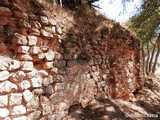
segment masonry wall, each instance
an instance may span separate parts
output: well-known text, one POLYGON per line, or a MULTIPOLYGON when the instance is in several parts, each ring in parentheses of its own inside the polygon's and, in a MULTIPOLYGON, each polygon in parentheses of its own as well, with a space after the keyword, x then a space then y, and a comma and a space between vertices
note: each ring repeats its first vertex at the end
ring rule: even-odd
MULTIPOLYGON (((114 98, 124 98, 130 100, 134 98, 133 92, 141 87, 139 71, 139 40, 128 31, 116 23, 102 17, 87 22, 87 18, 78 16, 74 16, 75 14, 70 13, 72 16, 67 17, 68 13, 63 12, 62 14, 57 13, 54 10, 53 16, 49 16, 46 11, 39 3, 31 1, 20 1, 16 0, 8 3, 7 0, 2 0, 0 8, 0 52, 1 56, 0 61, 0 120, 48 120, 55 120, 67 119, 68 110, 72 104, 81 104, 84 108, 88 105, 102 93, 114 98), (80 24, 76 21, 82 19, 80 24)), ((82 15, 90 15, 90 13, 82 13, 82 15)))

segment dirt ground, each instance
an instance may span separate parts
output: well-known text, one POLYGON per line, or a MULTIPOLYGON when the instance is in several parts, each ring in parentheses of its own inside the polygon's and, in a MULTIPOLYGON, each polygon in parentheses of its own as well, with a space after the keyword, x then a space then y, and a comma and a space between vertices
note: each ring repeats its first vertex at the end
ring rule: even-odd
POLYGON ((152 79, 147 80, 143 88, 143 90, 139 91, 136 93, 135 94, 136 101, 132 102, 127 101, 120 99, 114 100, 106 97, 102 99, 97 99, 99 100, 94 101, 92 105, 88 106, 85 108, 83 108, 79 105, 75 105, 71 107, 69 112, 68 119, 71 120, 160 120, 160 78, 154 77, 152 77, 152 79))

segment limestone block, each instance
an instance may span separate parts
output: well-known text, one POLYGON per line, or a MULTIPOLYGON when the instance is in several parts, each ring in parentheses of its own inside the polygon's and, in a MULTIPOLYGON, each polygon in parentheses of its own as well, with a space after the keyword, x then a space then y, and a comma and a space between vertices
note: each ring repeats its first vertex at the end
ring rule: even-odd
POLYGON ((41 24, 37 21, 31 21, 31 24, 32 28, 40 29, 41 28, 41 24))
POLYGON ((49 38, 47 39, 53 38, 53 35, 45 30, 41 29, 40 32, 42 36, 43 37, 49 38))
POLYGON ((33 57, 29 54, 19 54, 17 55, 17 59, 18 59, 22 61, 32 61, 33 59, 33 57))
POLYGON ((40 87, 42 87, 42 81, 43 79, 39 77, 37 78, 33 78, 31 79, 31 83, 33 88, 40 87))
POLYGON ((45 91, 41 88, 37 88, 32 91, 32 92, 37 95, 44 95, 45 93, 45 91))
POLYGON ((45 62, 43 65, 43 69, 45 69, 45 70, 53 68, 53 62, 45 62))
POLYGON ((30 52, 29 50, 30 54, 36 55, 40 53, 41 53, 41 51, 39 47, 37 46, 33 46, 32 48, 31 46, 30 52))
POLYGON ((42 78, 47 77, 49 76, 48 72, 44 70, 39 70, 38 73, 42 78))
POLYGON ((40 48, 43 52, 47 52, 49 49, 50 48, 46 45, 42 45, 41 47, 40 45, 40 48))
POLYGON ((28 41, 26 37, 27 36, 24 36, 18 33, 15 33, 15 34, 12 38, 11 42, 14 44, 21 45, 25 45, 23 46, 27 45, 28 41))
POLYGON ((49 77, 44 78, 42 82, 43 86, 47 86, 52 83, 53 83, 53 76, 51 75, 47 76, 49 77))
POLYGON ((12 83, 13 82, 7 81, 3 81, 5 82, 1 82, 0 85, 0 92, 10 92, 12 90, 17 90, 18 89, 17 85, 12 83))
POLYGON ((0 70, 7 70, 9 66, 9 64, 5 62, 1 61, 3 62, 0 61, 0 70))
POLYGON ((29 22, 29 20, 25 19, 20 19, 19 22, 19 26, 22 28, 29 28, 30 30, 31 26, 29 22))
POLYGON ((13 106, 12 112, 11 115, 15 115, 24 114, 26 113, 26 107, 23 105, 19 105, 17 106, 13 106))
POLYGON ((13 120, 28 120, 26 116, 20 116, 22 117, 13 118, 13 120))
POLYGON ((40 22, 45 25, 48 25, 49 21, 47 17, 45 16, 40 16, 40 22))
POLYGON ((10 9, 9 8, 0 6, 0 16, 12 16, 12 13, 10 9))
POLYGON ((27 73, 27 79, 30 79, 35 77, 35 78, 39 76, 38 71, 34 70, 32 71, 27 73))
POLYGON ((0 107, 3 107, 8 105, 8 95, 0 95, 0 107))
POLYGON ((19 46, 17 50, 17 52, 22 53, 28 53, 28 52, 30 48, 29 46, 19 46))
MULTIPOLYGON (((35 111, 31 113, 30 113, 27 118, 29 119, 27 120, 31 120, 38 119, 40 117, 41 111, 35 111)), ((53 120, 53 119, 52 118, 52 120, 53 120)))
POLYGON ((33 46, 37 44, 37 37, 35 36, 29 36, 27 37, 28 41, 28 44, 29 46, 33 46))
POLYGON ((49 25, 51 25, 56 26, 57 24, 58 23, 54 20, 56 19, 50 18, 49 19, 49 25))
POLYGON ((33 70, 33 62, 22 62, 22 69, 23 71, 27 71, 28 72, 33 70))
POLYGON ((24 12, 17 11, 13 11, 14 16, 15 18, 28 19, 28 14, 24 12))
POLYGON ((5 71, 1 71, 0 74, 0 81, 3 81, 8 79, 10 75, 10 74, 6 69, 5 71))
POLYGON ((0 108, 0 118, 8 116, 10 113, 8 109, 4 108, 0 108))
POLYGON ((22 94, 20 93, 11 93, 10 96, 9 104, 12 106, 15 105, 20 105, 22 102, 22 94))
POLYGON ((32 99, 33 95, 33 94, 30 90, 26 90, 22 93, 25 101, 28 102, 32 99))
POLYGON ((9 80, 13 82, 21 82, 25 77, 26 75, 27 74, 22 71, 18 71, 15 73, 11 76, 10 76, 9 80))
POLYGON ((40 104, 39 97, 36 95, 34 95, 30 101, 26 104, 27 108, 28 108, 27 111, 30 109, 37 109, 38 108, 40 104))
POLYGON ((19 87, 23 90, 27 89, 31 87, 30 82, 26 80, 23 80, 23 81, 19 83, 19 87))
POLYGON ((53 113, 54 107, 52 103, 49 99, 50 98, 44 97, 46 96, 41 96, 40 98, 40 102, 43 110, 42 111, 43 116, 44 115, 48 115, 53 113))
POLYGON ((46 54, 45 52, 45 57, 47 61, 51 61, 55 59, 55 52, 51 50, 49 50, 46 54))
POLYGON ((21 66, 20 62, 16 60, 12 60, 9 64, 9 68, 8 69, 9 71, 13 71, 19 69, 21 66))
POLYGON ((29 31, 29 35, 34 36, 40 36, 40 31, 39 30, 35 28, 31 28, 29 31))
POLYGON ((52 85, 48 85, 50 86, 47 86, 45 90, 46 92, 46 93, 50 94, 50 95, 54 93, 54 89, 53 89, 52 85))

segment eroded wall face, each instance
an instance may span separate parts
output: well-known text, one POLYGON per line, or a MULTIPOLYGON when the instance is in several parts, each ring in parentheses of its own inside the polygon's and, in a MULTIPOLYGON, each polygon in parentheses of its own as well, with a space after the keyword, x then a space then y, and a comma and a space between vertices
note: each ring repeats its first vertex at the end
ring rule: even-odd
POLYGON ((1 55, 0 64, 0 119, 5 120, 11 120, 9 119, 18 120, 60 120, 67 115, 69 107, 74 104, 80 104, 84 107, 91 103, 91 101, 95 99, 98 94, 103 93, 115 98, 124 98, 131 100, 133 96, 133 92, 140 87, 139 66, 139 41, 128 33, 128 31, 123 29, 119 26, 113 25, 113 27, 105 27, 96 31, 94 31, 92 37, 88 37, 84 35, 85 33, 81 31, 78 34, 73 31, 64 31, 60 26, 56 17, 53 18, 47 17, 46 11, 42 10, 33 12, 33 13, 23 9, 22 2, 12 3, 14 7, 10 7, 11 3, 4 2, 0 8, 0 51, 1 55))

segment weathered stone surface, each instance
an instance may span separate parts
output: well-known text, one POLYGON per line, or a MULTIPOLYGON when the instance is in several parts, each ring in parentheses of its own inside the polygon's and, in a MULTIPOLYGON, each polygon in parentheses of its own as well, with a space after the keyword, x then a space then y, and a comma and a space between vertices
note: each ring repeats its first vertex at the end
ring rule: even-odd
POLYGON ((30 54, 36 55, 40 53, 41 51, 39 47, 37 46, 33 46, 32 48, 31 46, 30 52, 29 50, 30 54))
POLYGON ((19 83, 19 87, 23 90, 30 88, 31 86, 30 82, 27 80, 23 80, 23 81, 19 83))
POLYGON ((38 89, 34 89, 32 92, 36 95, 45 95, 45 91, 41 88, 37 88, 38 89))
POLYGON ((0 118, 2 118, 7 116, 11 113, 5 108, 0 108, 0 118))
MULTIPOLYGON (((35 111, 31 113, 30 113, 27 118, 27 120, 31 120, 38 119, 40 117, 41 111, 35 111)), ((53 120, 53 119, 52 118, 52 120, 53 120)))
POLYGON ((36 78, 39 76, 38 71, 34 70, 32 71, 27 73, 27 79, 36 78))
POLYGON ((15 105, 20 105, 22 102, 22 94, 20 93, 11 93, 10 96, 9 104, 12 106, 15 105))
POLYGON ((43 24, 47 25, 49 22, 48 18, 45 16, 40 16, 40 22, 43 24))
POLYGON ((22 53, 28 53, 28 52, 30 48, 31 47, 25 46, 19 46, 17 50, 17 52, 22 53))
POLYGON ((19 117, 13 118, 13 120, 28 120, 26 116, 23 116, 19 117))
POLYGON ((34 62, 43 60, 45 58, 45 54, 43 53, 41 53, 35 56, 33 56, 33 60, 34 62))
POLYGON ((29 54, 19 54, 17 55, 17 59, 18 59, 22 61, 32 61, 33 59, 33 57, 29 54))
POLYGON ((27 37, 28 41, 28 44, 29 46, 33 46, 37 44, 37 37, 35 36, 29 36, 27 37))
POLYGON ((45 57, 47 61, 51 61, 55 59, 55 52, 51 50, 49 50, 46 54, 45 52, 45 57))
POLYGON ((11 120, 11 118, 10 117, 6 117, 2 120, 11 120))
POLYGON ((3 62, 0 61, 0 70, 7 70, 9 66, 9 64, 5 62, 1 61, 3 62))
POLYGON ((56 23, 55 19, 51 18, 49 20, 49 24, 55 26, 57 25, 57 21, 56 23))
POLYGON ((11 114, 14 115, 25 114, 26 112, 26 107, 24 105, 20 105, 18 106, 13 106, 13 108, 11 114))
POLYGON ((22 62, 22 70, 24 71, 28 71, 28 72, 33 70, 33 62, 22 62))
POLYGON ((48 72, 44 70, 39 70, 38 73, 42 78, 47 77, 49 76, 48 72))
POLYGON ((48 115, 53 113, 54 107, 52 103, 49 99, 50 98, 44 97, 46 96, 41 96, 40 99, 42 107, 43 111, 42 109, 42 114, 44 115, 48 115))
POLYGON ((23 95, 23 97, 26 102, 28 102, 32 99, 33 95, 33 94, 30 90, 26 90, 22 93, 23 95))
POLYGON ((27 111, 30 109, 37 109, 39 106, 40 105, 39 98, 37 95, 34 95, 31 99, 26 105, 27 107, 27 111))
POLYGON ((63 92, 56 92, 50 96, 50 98, 54 104, 56 104, 60 102, 61 101, 62 101, 64 94, 63 92))
POLYGON ((21 45, 25 45, 23 46, 27 45, 28 41, 26 37, 18 33, 15 33, 15 34, 12 38, 11 42, 15 44, 21 45))
POLYGON ((8 95, 0 95, 0 107, 3 107, 8 105, 8 95))
POLYGON ((53 38, 53 35, 45 30, 41 29, 40 32, 43 37, 49 38, 53 38))
POLYGON ((3 81, 5 82, 1 82, 0 85, 0 92, 10 92, 12 90, 17 90, 18 89, 17 85, 12 83, 13 82, 7 81, 3 81))
POLYGON ((8 79, 10 75, 8 71, 1 71, 0 74, 0 81, 3 81, 8 79))
POLYGON ((37 21, 31 21, 31 24, 32 28, 40 29, 41 28, 41 24, 37 21))
POLYGON ((43 69, 45 69, 45 70, 53 68, 53 62, 45 62, 43 65, 43 69))
POLYGON ((64 84, 62 83, 56 83, 54 87, 55 92, 56 91, 59 91, 64 89, 64 84))
POLYGON ((43 79, 39 77, 37 78, 31 78, 31 83, 33 88, 40 87, 42 87, 42 81, 43 79))
POLYGON ((54 89, 53 89, 52 85, 48 85, 50 86, 47 86, 45 90, 46 92, 46 93, 50 94, 50 95, 54 93, 54 89))
POLYGON ((42 45, 41 47, 40 45, 40 48, 43 52, 47 52, 49 49, 50 48, 46 45, 42 45))
POLYGON ((13 82, 20 82, 25 78, 26 74, 22 71, 18 71, 12 75, 9 79, 10 80, 13 82))
POLYGON ((44 78, 42 82, 43 86, 47 86, 52 83, 53 83, 53 76, 51 75, 47 76, 49 77, 44 78))
POLYGON ((9 64, 9 68, 8 69, 9 71, 13 71, 19 69, 21 67, 21 63, 20 62, 16 60, 12 60, 9 64))
POLYGON ((10 11, 11 10, 6 7, 2 7, 1 5, 0 10, 0 16, 12 16, 12 12, 10 11))

